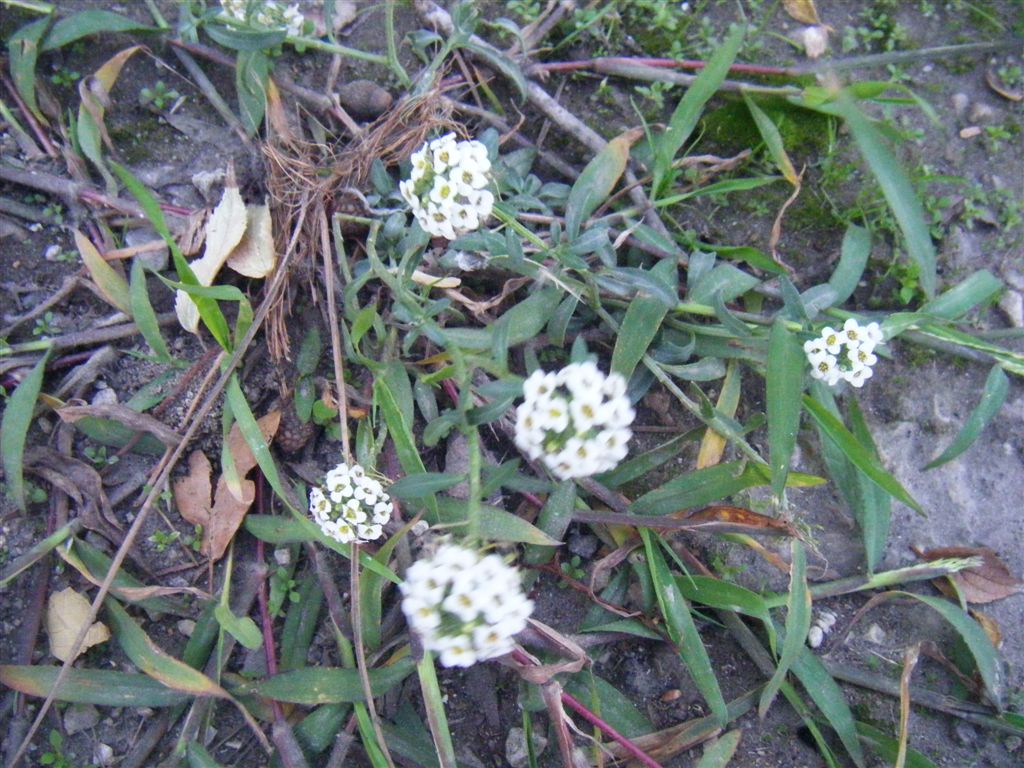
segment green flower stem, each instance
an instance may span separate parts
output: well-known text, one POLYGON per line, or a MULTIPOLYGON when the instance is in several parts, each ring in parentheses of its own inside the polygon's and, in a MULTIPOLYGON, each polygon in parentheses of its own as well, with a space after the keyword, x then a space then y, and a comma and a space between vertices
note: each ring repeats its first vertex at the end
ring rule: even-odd
POLYGON ((439 686, 434 665, 432 654, 425 650, 422 658, 417 665, 417 671, 419 678, 428 722, 441 768, 453 768, 457 766, 452 739, 443 705, 443 699, 439 686))
MULTIPOLYGON (((861 591, 885 588, 915 581, 928 580, 949 575, 968 568, 982 566, 982 559, 975 557, 967 558, 947 558, 893 570, 877 573, 872 576, 855 576, 842 578, 829 582, 812 585, 810 591, 813 599, 821 599, 861 591)), ((774 594, 765 596, 765 601, 769 608, 781 607, 786 604, 788 594, 774 594)))
POLYGON ((363 51, 323 40, 301 36, 297 37, 288 36, 286 40, 293 45, 340 55, 376 64, 389 66, 390 62, 387 56, 363 51))
POLYGON ((411 85, 411 80, 399 60, 395 32, 394 14, 395 10, 395 0, 387 0, 385 7, 385 27, 387 42, 387 57, 389 67, 399 80, 402 86, 408 89, 411 85))
POLYGON ((473 546, 478 546, 481 542, 481 525, 482 491, 481 484, 482 456, 479 433, 476 426, 469 426, 466 430, 469 454, 468 491, 468 505, 467 509, 468 521, 468 543, 473 546))

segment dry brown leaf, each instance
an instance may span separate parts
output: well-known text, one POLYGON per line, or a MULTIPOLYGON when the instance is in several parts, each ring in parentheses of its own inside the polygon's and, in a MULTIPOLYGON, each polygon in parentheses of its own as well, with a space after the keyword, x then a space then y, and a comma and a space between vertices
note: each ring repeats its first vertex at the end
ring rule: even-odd
POLYGON ((968 612, 980 625, 994 646, 997 650, 1001 649, 1003 642, 1003 638, 1001 630, 996 620, 990 616, 977 610, 972 609, 968 612))
MULTIPOLYGON (((222 198, 208 220, 206 227, 204 256, 189 264, 199 284, 206 287, 210 286, 233 249, 237 246, 245 231, 247 223, 246 208, 237 187, 230 183, 225 186, 222 198)), ((175 307, 181 326, 191 333, 197 333, 199 321, 198 309, 190 296, 180 289, 176 295, 175 307)))
POLYGON ((151 416, 141 413, 121 404, 109 404, 105 405, 63 405, 56 412, 64 423, 73 423, 85 417, 92 417, 110 419, 119 423, 136 432, 149 432, 167 447, 176 447, 181 441, 181 436, 162 422, 151 416))
POLYGON ((727 505, 710 505, 691 514, 675 513, 668 516, 683 520, 686 528, 716 532, 797 536, 797 532, 789 523, 760 514, 744 508, 727 505))
POLYGON ((986 82, 993 91, 1005 98, 1012 101, 1017 102, 1024 100, 1024 89, 1012 89, 1006 85, 992 69, 988 69, 985 76, 986 82))
MULTIPOLYGON (((90 608, 90 600, 69 587, 62 591, 53 594, 49 600, 46 617, 51 654, 64 663, 69 661, 73 644, 81 628, 89 616, 90 608)), ((89 628, 79 650, 79 654, 92 646, 107 641, 110 637, 110 630, 100 622, 95 622, 89 628)))
POLYGON ((981 566, 961 570, 933 582, 939 590, 952 597, 954 592, 946 580, 951 579, 967 603, 987 603, 1002 599, 1021 591, 1024 583, 1011 574, 1008 568, 992 549, 981 547, 945 547, 925 550, 913 550, 921 559, 928 560, 968 557, 980 557, 983 561, 981 566))
POLYGON ((783 0, 783 4, 787 13, 796 20, 802 23, 812 25, 816 25, 820 23, 814 0, 783 0))
MULTIPOLYGON (((202 525, 204 532, 202 551, 213 561, 220 559, 241 524, 255 497, 255 483, 244 478, 256 465, 256 460, 236 423, 230 431, 227 442, 240 483, 239 494, 233 493, 224 475, 219 478, 211 503, 211 468, 208 458, 199 450, 189 456, 189 473, 174 483, 175 500, 182 517, 194 525, 202 525)), ((280 411, 274 410, 257 421, 265 440, 271 441, 280 423, 280 411)))
POLYGON ((251 278, 265 278, 271 273, 276 265, 276 259, 270 210, 267 204, 246 206, 247 222, 244 235, 227 258, 226 265, 234 271, 251 278))

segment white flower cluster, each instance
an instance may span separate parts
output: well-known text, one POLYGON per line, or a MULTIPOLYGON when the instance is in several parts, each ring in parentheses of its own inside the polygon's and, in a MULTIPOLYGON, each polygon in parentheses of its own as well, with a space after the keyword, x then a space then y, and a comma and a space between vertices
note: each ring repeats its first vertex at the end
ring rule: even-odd
POLYGON ((477 140, 457 141, 453 132, 425 144, 411 156, 412 170, 409 178, 399 183, 400 192, 411 207, 414 215, 423 230, 434 236, 454 240, 458 236, 477 229, 487 220, 493 210, 494 196, 487 188, 491 182, 491 165, 486 146, 477 140))
POLYGON ((221 0, 222 11, 224 15, 243 23, 254 23, 262 27, 274 29, 284 29, 288 35, 293 37, 301 35, 305 19, 299 8, 299 4, 295 3, 286 6, 276 0, 268 0, 255 4, 248 0, 221 0), (248 15, 250 5, 255 5, 250 15, 248 15))
POLYGON ((518 571, 504 562, 497 554, 484 555, 446 540, 431 557, 419 560, 409 567, 400 588, 403 595, 402 608, 410 626, 420 637, 425 648, 438 653, 441 665, 467 667, 477 662, 503 655, 514 649, 513 636, 522 631, 533 608, 533 602, 523 595, 518 571))
POLYGON ((524 401, 517 410, 515 443, 533 460, 541 458, 554 475, 562 479, 585 477, 612 469, 628 454, 627 444, 632 434, 629 426, 636 415, 626 395, 626 381, 620 374, 613 372, 606 376, 590 361, 569 365, 556 373, 537 370, 524 383, 524 401))
POLYGON ((879 325, 875 321, 862 327, 855 318, 848 318, 841 331, 826 326, 819 337, 804 343, 804 350, 810 363, 812 376, 833 386, 843 379, 859 389, 872 374, 872 366, 878 361, 873 349, 884 339, 879 325))
POLYGON ((325 534, 342 543, 374 540, 382 536, 382 526, 390 520, 393 509, 393 504, 379 481, 367 475, 361 465, 341 463, 326 474, 324 487, 313 488, 310 493, 310 512, 325 534))

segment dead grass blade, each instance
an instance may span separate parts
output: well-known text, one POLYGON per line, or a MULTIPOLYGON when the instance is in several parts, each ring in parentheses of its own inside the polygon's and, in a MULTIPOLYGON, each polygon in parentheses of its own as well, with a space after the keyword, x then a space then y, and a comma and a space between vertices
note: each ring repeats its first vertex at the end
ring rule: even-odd
POLYGON ((909 732, 910 703, 911 705, 909 685, 911 677, 918 660, 921 647, 919 643, 907 648, 904 657, 904 664, 900 680, 900 714, 897 757, 894 763, 894 768, 903 768, 906 760, 909 732))

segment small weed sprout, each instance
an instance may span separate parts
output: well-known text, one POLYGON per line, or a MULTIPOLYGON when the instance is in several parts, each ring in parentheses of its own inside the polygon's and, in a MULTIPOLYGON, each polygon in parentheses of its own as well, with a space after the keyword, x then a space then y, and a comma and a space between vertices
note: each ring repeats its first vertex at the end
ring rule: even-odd
POLYGON ((139 105, 160 112, 164 110, 181 97, 177 90, 168 88, 166 84, 161 80, 157 80, 152 88, 144 87, 139 91, 139 105))
POLYGON ((486 146, 478 141, 456 141, 455 134, 450 133, 426 144, 411 156, 412 168, 410 178, 401 182, 399 188, 421 228, 433 236, 452 240, 461 235, 477 229, 491 216, 494 200, 494 194, 486 188, 492 184, 491 165, 486 146))
POLYGON ((34 326, 32 330, 32 335, 41 338, 49 338, 59 333, 60 329, 53 312, 47 310, 44 315, 36 319, 34 326))
POLYGON ((439 653, 441 665, 464 667, 511 652, 514 646, 513 637, 524 629, 534 605, 523 593, 518 570, 505 563, 498 554, 485 555, 455 543, 445 542, 429 557, 421 559, 410 566, 400 587, 403 596, 402 607, 411 628, 420 638, 425 648, 439 653))
POLYGON ((626 395, 626 380, 617 373, 603 374, 593 362, 571 364, 556 373, 534 372, 524 383, 524 402, 518 407, 515 434, 516 445, 533 460, 541 459, 552 473, 561 479, 591 476, 614 468, 628 453, 627 444, 632 435, 629 427, 636 415, 626 395))
POLYGON ((874 322, 862 327, 855 318, 850 318, 845 321, 842 331, 825 326, 818 338, 807 341, 804 345, 804 350, 810 364, 812 376, 833 386, 844 380, 858 388, 872 375, 872 366, 878 361, 873 349, 884 340, 879 324, 874 322))
POLYGON ((382 535, 382 526, 390 520, 393 509, 393 504, 379 481, 369 476, 360 465, 342 463, 326 474, 324 486, 311 489, 309 510, 324 534, 342 543, 376 540, 382 535))

